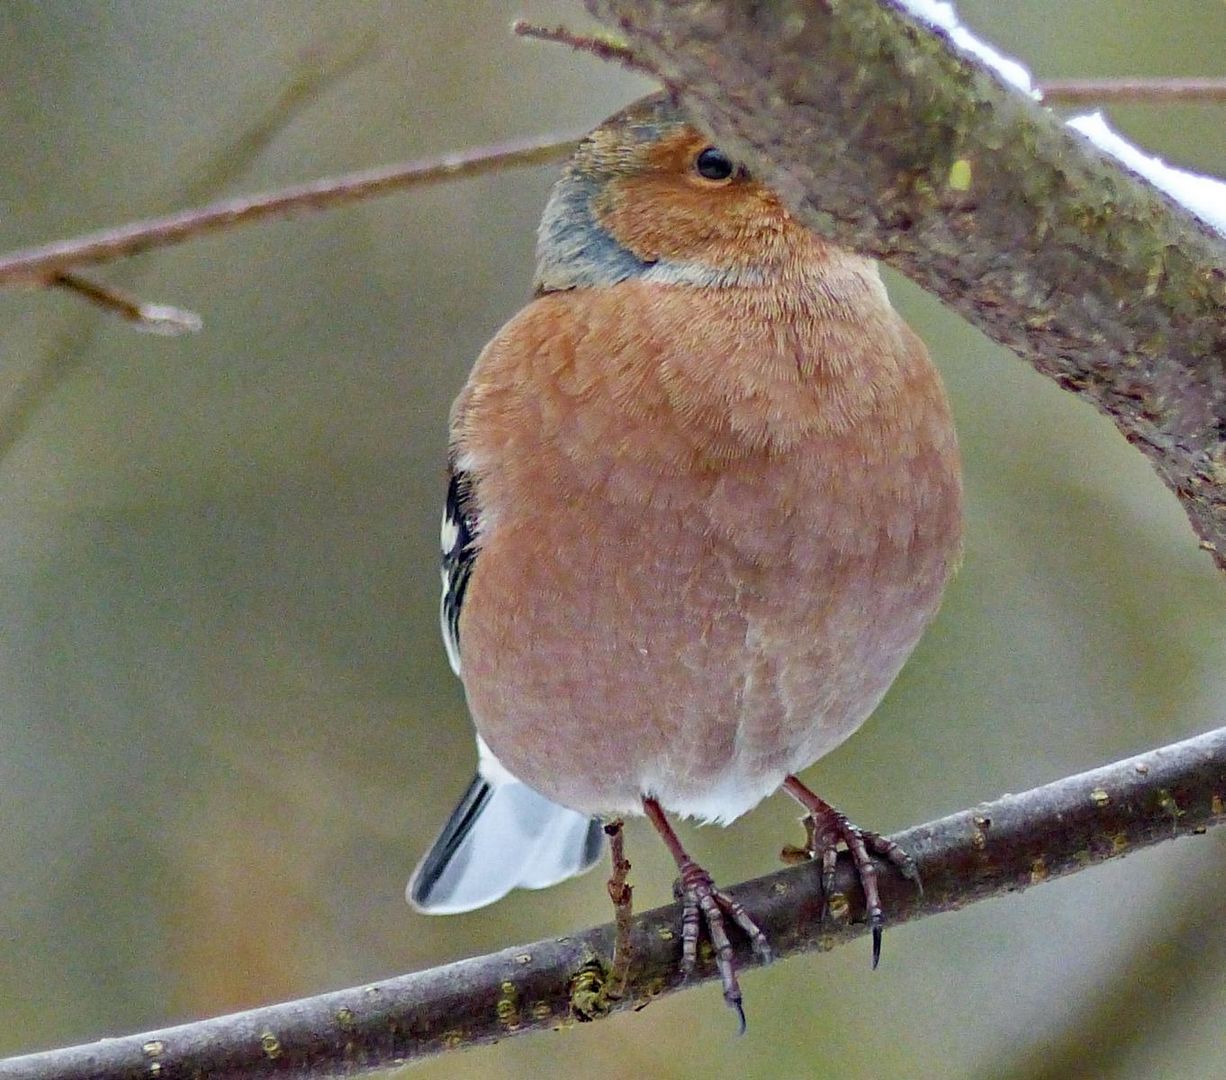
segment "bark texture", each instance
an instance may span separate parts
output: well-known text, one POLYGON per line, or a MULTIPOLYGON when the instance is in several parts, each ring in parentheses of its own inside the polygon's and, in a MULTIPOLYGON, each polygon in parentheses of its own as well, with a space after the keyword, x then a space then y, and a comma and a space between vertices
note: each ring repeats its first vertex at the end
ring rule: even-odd
MULTIPOLYGON (((608 991, 614 927, 609 925, 355 988, 143 1034, 0 1061, 0 1080, 194 1080, 201 1077, 313 1077, 362 1074, 451 1050, 585 1021, 645 1005, 659 995, 681 989, 679 909, 671 905, 636 917, 625 993, 615 1000, 608 991)), ((924 884, 923 895, 884 866, 879 877, 883 901, 892 922, 909 921, 1046 882, 1154 843, 1199 832, 1226 819, 1226 727, 1191 739, 907 830, 893 838, 915 856, 924 884)), ((819 869, 807 862, 731 888, 766 933, 777 956, 829 949, 866 933, 862 897, 845 852, 839 861, 829 917, 823 921, 819 869)), ((710 948, 704 947, 694 984, 716 976, 710 948)), ((738 963, 747 968, 757 962, 744 939, 737 934, 738 963)))
POLYGON ((587 0, 588 10, 615 29, 725 147, 774 185, 804 221, 837 241, 891 264, 1065 388, 1091 401, 1145 454, 1180 500, 1207 551, 1226 570, 1226 238, 1058 121, 1058 117, 952 46, 944 34, 916 24, 891 0, 721 0, 587 0))

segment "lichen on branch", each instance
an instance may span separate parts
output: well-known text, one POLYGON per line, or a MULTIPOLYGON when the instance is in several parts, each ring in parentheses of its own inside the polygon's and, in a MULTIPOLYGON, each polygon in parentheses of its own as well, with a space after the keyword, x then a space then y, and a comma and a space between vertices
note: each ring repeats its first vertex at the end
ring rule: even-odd
POLYGON ((775 186, 802 219, 839 242, 882 259, 950 305, 987 334, 1102 411, 1148 458, 1179 499, 1207 551, 1226 570, 1226 239, 1059 121, 1053 113, 953 46, 943 33, 913 22, 893 0, 788 0, 767 5, 744 0, 586 0, 589 10, 613 29, 680 95, 695 119, 775 186))
MULTIPOLYGON (((157 1031, 0 1061, 0 1080, 136 1080, 157 1063, 159 1080, 222 1075, 238 1079, 276 1075, 310 1077, 370 1072, 452 1050, 605 1017, 716 976, 712 956, 702 957, 696 977, 682 983, 679 908, 670 905, 635 917, 624 984, 612 992, 614 926, 608 925, 354 988, 157 1031)), ((879 886, 892 923, 914 920, 1045 883, 1158 842, 1201 832, 1226 820, 1226 727, 1166 747, 911 828, 892 838, 914 855, 924 884, 922 895, 902 876, 882 871, 879 886)), ((794 865, 729 890, 754 916, 779 956, 832 949, 866 933, 863 904, 856 874, 845 852, 839 860, 829 915, 824 917, 819 871, 810 863, 794 865)), ((760 961, 738 936, 738 964, 751 967, 760 961)))

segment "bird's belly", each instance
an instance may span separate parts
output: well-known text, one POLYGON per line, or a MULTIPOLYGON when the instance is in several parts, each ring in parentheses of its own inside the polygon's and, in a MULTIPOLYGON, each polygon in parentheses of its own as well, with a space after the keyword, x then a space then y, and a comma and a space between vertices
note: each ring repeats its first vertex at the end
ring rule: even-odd
MULTIPOLYGON (((541 519, 500 522, 497 540, 478 556, 462 622, 465 685, 478 730, 506 769, 551 799, 588 813, 638 813, 642 795, 651 795, 676 814, 731 821, 773 791, 787 774, 805 767, 851 735, 877 704, 934 612, 958 545, 946 507, 923 534, 890 540, 886 528, 831 532, 837 511, 809 492, 801 509, 775 498, 750 506, 742 533, 720 522, 720 480, 704 491, 701 505, 585 505, 541 519), (948 531, 938 542, 925 534, 948 531)), ((736 501, 736 515, 747 512, 742 493, 736 501)))

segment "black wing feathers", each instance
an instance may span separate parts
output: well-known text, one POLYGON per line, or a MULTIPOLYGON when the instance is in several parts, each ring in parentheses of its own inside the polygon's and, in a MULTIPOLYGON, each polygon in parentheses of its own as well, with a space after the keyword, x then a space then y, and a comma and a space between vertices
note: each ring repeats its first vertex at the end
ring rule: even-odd
POLYGON ((454 460, 451 466, 441 533, 443 590, 441 606, 441 628, 449 659, 456 674, 460 672, 460 647, 459 620, 464 597, 476 556, 477 509, 472 474, 455 467, 454 460))

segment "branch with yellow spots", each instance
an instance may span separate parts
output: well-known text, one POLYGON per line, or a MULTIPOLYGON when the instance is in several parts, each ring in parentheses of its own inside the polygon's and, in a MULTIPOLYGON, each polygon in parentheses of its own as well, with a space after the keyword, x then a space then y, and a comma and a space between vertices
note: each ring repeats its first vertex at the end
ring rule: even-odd
MULTIPOLYGON (((222 1075, 240 1080, 274 1075, 308 1077, 372 1072, 448 1051, 597 1019, 648 1005, 653 998, 717 977, 709 951, 692 980, 681 982, 677 908, 665 906, 634 918, 629 968, 620 997, 609 993, 615 927, 609 925, 363 986, 166 1029, 0 1061, 0 1080, 121 1080, 154 1074, 162 1080, 222 1075)), ((1150 845, 1204 831, 1226 820, 1226 727, 906 830, 892 838, 915 856, 925 886, 921 896, 897 874, 881 873, 882 896, 895 922, 911 921, 1049 882, 1150 845)), ((819 867, 797 864, 729 890, 754 916, 779 955, 826 951, 865 934, 862 894, 846 853, 839 860, 829 912, 824 919, 819 867)), ((748 967, 759 963, 746 942, 738 941, 738 964, 748 967)))

